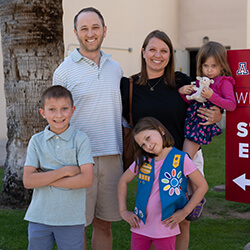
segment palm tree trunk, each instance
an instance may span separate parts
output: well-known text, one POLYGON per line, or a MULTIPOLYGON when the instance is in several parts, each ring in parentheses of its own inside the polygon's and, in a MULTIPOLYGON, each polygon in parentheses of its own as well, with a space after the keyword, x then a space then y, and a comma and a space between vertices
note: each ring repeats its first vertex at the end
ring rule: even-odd
POLYGON ((52 80, 53 72, 63 59, 64 49, 63 43, 62 4, 62 0, 0 0, 0 23, 2 39, 3 62, 4 72, 4 86, 6 102, 7 128, 8 133, 7 154, 5 165, 5 171, 3 181, 3 187, 0 200, 0 203, 11 206, 21 206, 27 204, 30 199, 31 191, 25 190, 22 181, 23 168, 26 156, 26 149, 30 138, 33 134, 43 130, 46 124, 40 116, 38 111, 41 95, 46 88, 52 84, 52 80))

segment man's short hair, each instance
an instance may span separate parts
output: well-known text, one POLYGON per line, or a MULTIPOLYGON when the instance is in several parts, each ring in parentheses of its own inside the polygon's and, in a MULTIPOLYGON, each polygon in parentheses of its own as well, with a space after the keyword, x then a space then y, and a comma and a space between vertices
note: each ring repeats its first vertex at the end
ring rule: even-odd
POLYGON ((104 28, 105 26, 105 24, 104 19, 100 11, 92 7, 86 7, 88 8, 84 8, 78 12, 74 18, 74 29, 77 30, 77 21, 78 17, 81 13, 88 12, 92 12, 96 13, 99 17, 104 28))
POLYGON ((72 107, 74 106, 73 98, 71 92, 67 89, 64 87, 60 85, 55 85, 48 88, 43 92, 41 100, 41 108, 44 108, 46 98, 47 99, 53 98, 57 99, 62 98, 66 98, 70 99, 72 107))

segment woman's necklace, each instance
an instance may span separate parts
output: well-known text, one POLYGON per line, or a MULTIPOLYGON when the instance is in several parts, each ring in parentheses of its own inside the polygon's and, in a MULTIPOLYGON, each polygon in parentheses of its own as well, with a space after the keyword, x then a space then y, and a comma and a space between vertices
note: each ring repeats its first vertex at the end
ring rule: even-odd
POLYGON ((163 77, 163 75, 157 82, 155 85, 151 86, 148 81, 147 83, 150 88, 150 91, 154 91, 154 90, 156 86, 161 80, 163 77))

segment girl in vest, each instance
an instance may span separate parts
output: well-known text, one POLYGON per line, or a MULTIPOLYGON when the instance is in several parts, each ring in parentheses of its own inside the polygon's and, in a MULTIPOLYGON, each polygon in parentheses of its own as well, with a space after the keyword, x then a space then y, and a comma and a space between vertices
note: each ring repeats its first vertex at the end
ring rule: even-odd
MULTIPOLYGON (((215 105, 228 111, 234 111, 236 107, 236 102, 234 92, 235 81, 232 77, 231 71, 227 61, 227 53, 224 47, 220 43, 214 42, 209 42, 202 46, 197 55, 197 75, 203 77, 207 77, 204 83, 205 87, 199 90, 200 92, 199 98, 197 101, 193 101, 193 96, 189 96, 193 91, 193 85, 186 85, 180 88, 179 87, 179 92, 185 101, 190 104, 189 108, 187 110, 187 117, 185 121, 185 138, 183 146, 183 151, 188 153, 192 160, 201 145, 206 145, 210 143, 213 137, 222 133, 222 131, 216 123, 211 124, 211 117, 204 115, 198 115, 197 110, 201 107, 210 108, 215 105), (206 82, 210 82, 210 86, 207 86, 206 82)), ((204 197, 198 205, 187 218, 190 221, 198 219, 201 211, 206 201, 204 197)), ((195 185, 190 182, 192 191, 195 189, 195 185)), ((199 80, 195 83, 199 88, 199 80)))
POLYGON ((134 129, 135 162, 127 169, 120 179, 118 186, 118 191, 119 207, 122 218, 130 224, 132 233, 131 242, 131 249, 136 250, 141 250, 150 249, 152 242, 156 249, 175 249, 175 238, 180 232, 178 224, 186 218, 186 217, 195 207, 204 196, 208 188, 206 181, 187 154, 173 147, 174 143, 173 138, 166 128, 156 119, 151 117, 145 117, 138 121, 134 129), (134 212, 127 210, 126 200, 127 194, 127 186, 138 174, 138 182, 136 202, 134 212), (188 177, 197 187, 188 203, 186 198, 188 177))

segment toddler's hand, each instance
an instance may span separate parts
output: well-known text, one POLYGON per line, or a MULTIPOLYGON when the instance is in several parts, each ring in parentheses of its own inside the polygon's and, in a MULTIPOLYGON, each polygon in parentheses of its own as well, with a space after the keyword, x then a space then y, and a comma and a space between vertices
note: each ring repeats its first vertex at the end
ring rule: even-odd
POLYGON ((183 95, 188 95, 192 93, 193 91, 193 89, 194 85, 186 85, 182 86, 182 87, 178 89, 179 93, 183 95))
POLYGON ((205 99, 210 99, 213 93, 213 91, 209 86, 208 88, 207 86, 203 88, 201 92, 201 96, 207 98, 205 99))
POLYGON ((121 212, 120 213, 123 219, 124 220, 129 223, 131 227, 135 228, 139 228, 139 222, 140 220, 137 215, 136 216, 133 212, 126 210, 125 210, 121 212))

